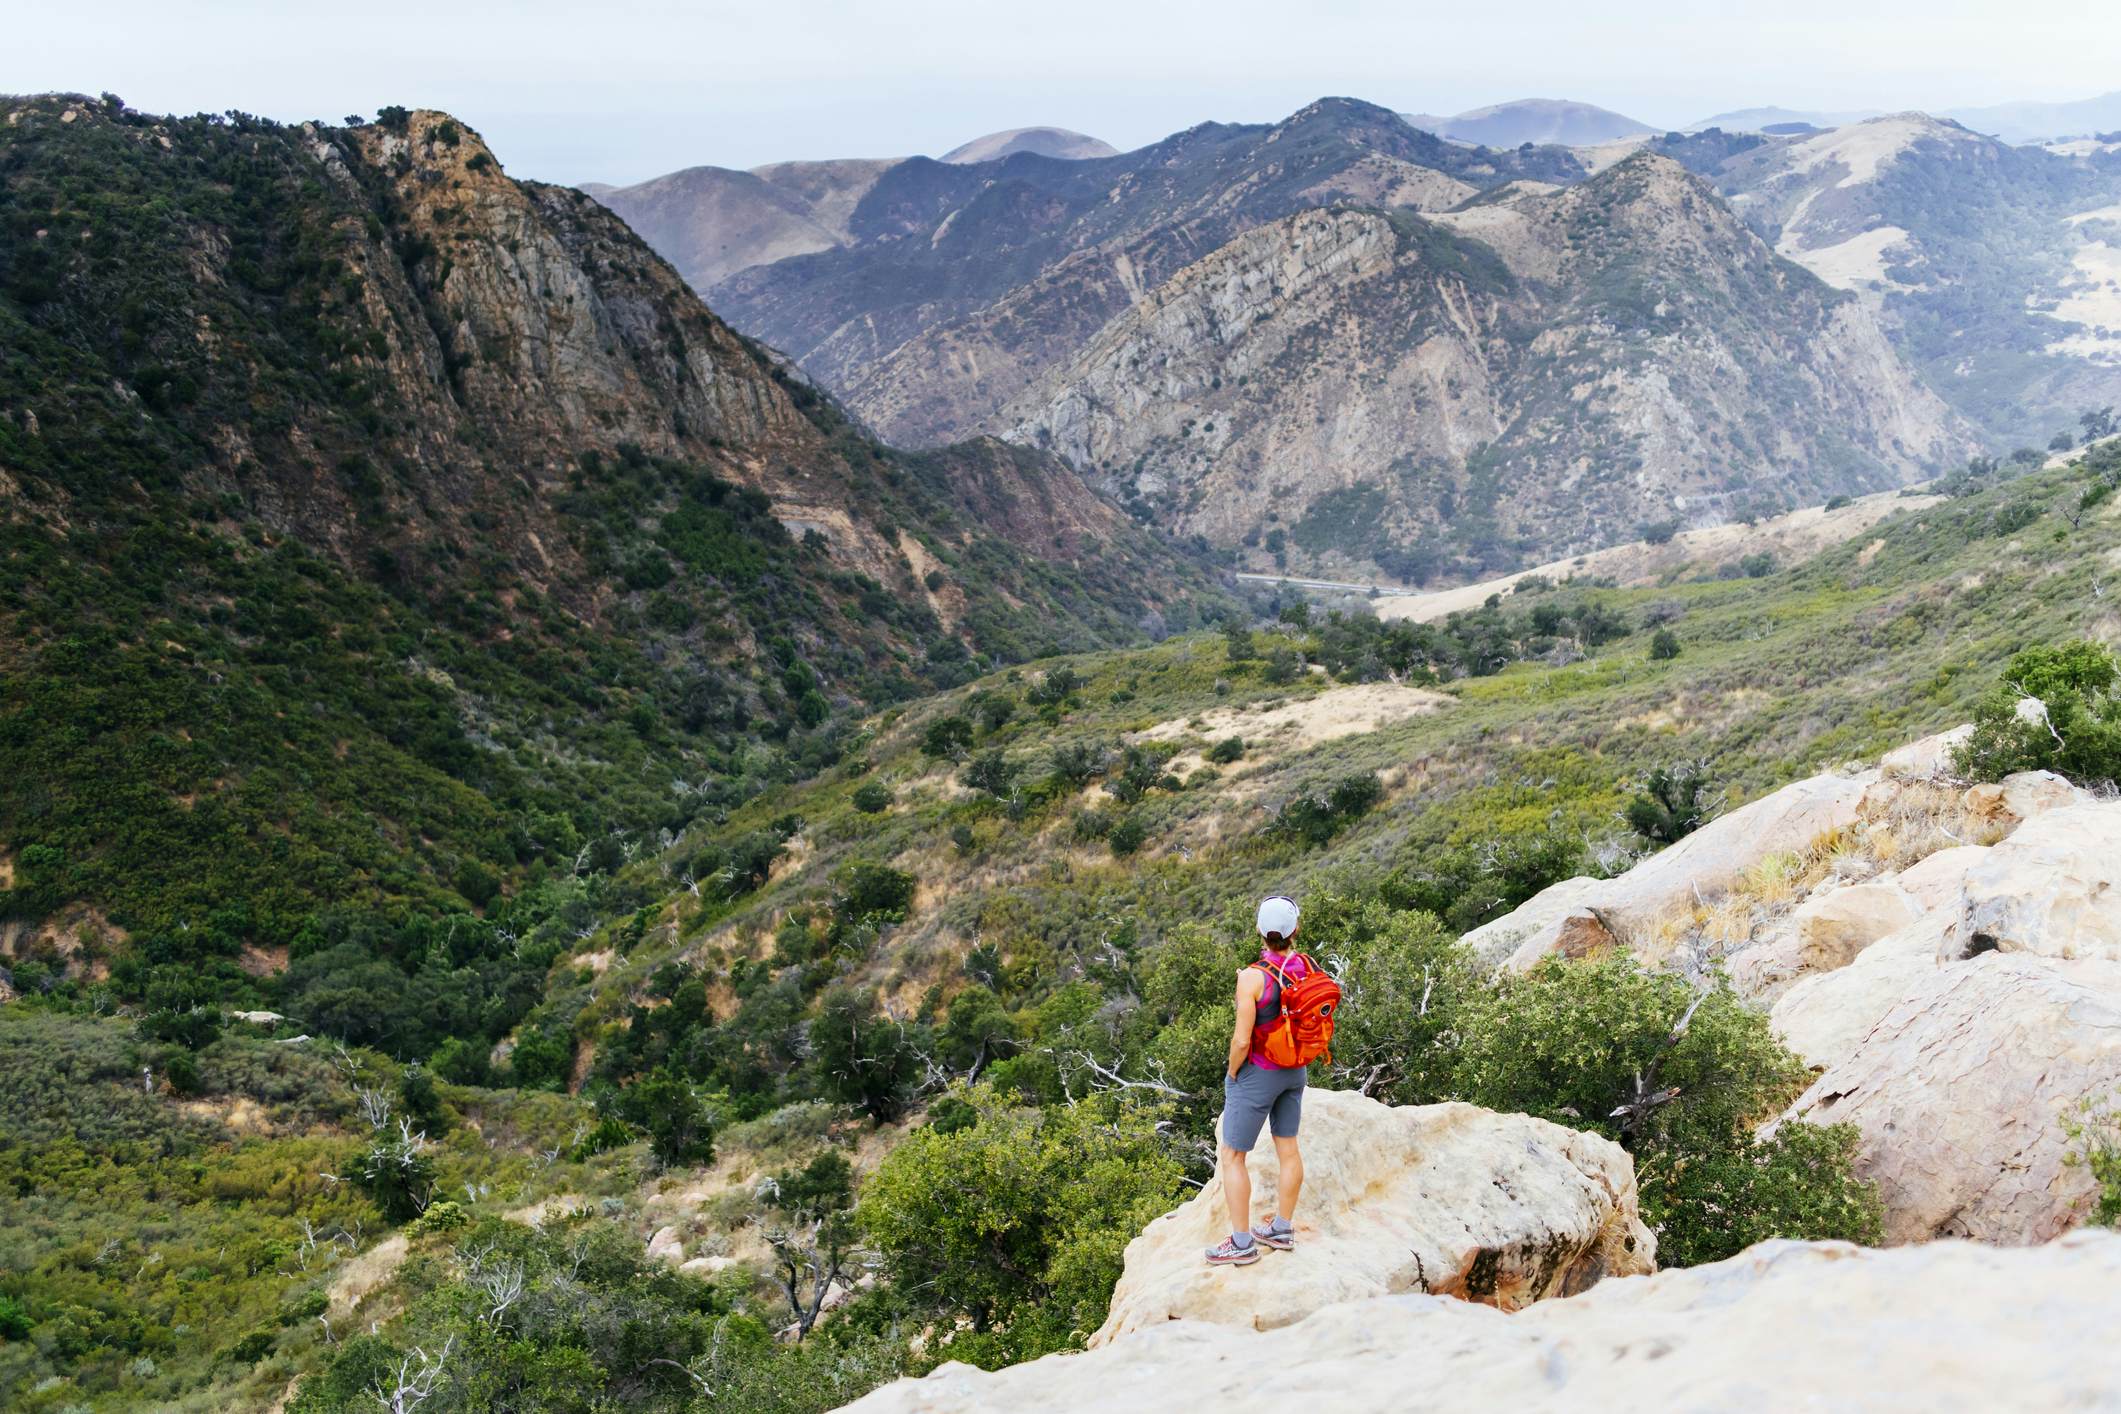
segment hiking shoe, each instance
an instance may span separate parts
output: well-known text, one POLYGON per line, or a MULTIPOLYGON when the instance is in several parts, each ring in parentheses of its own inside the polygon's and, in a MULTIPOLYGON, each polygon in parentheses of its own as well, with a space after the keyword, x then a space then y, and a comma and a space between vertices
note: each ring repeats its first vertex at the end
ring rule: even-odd
POLYGON ((1226 1238, 1219 1246, 1206 1250, 1206 1261, 1211 1265, 1242 1266, 1261 1260, 1262 1249, 1258 1241, 1249 1242, 1241 1246, 1232 1238, 1226 1238))
POLYGON ((1293 1249, 1293 1226, 1283 1224, 1280 1219, 1274 1218, 1254 1225, 1250 1231, 1257 1244, 1285 1251, 1293 1249))

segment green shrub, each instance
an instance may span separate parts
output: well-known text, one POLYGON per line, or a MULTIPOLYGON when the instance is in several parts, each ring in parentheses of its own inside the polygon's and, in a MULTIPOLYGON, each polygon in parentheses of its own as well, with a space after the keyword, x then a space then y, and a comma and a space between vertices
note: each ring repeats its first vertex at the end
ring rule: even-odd
POLYGON ((1218 765, 1226 765, 1241 759, 1245 750, 1245 743, 1241 737, 1231 736, 1218 741, 1205 752, 1205 760, 1218 765))
POLYGON ((1631 828, 1646 839, 1659 844, 1672 844, 1705 824, 1715 813, 1718 793, 1704 763, 1684 762, 1671 766, 1659 766, 1648 775, 1641 791, 1625 807, 1624 816, 1631 828))
POLYGON ((929 724, 923 736, 922 749, 928 756, 954 761, 963 759, 969 752, 974 740, 974 730, 971 722, 962 717, 952 715, 939 718, 929 724))
POLYGON ((2072 1146, 2066 1161, 2086 1168, 2099 1188, 2097 1203, 2087 1221, 2103 1227, 2121 1226, 2121 1104, 2114 1096, 2088 1097, 2081 1101, 2075 1114, 2064 1118, 2065 1131, 2072 1146))
POLYGON ((971 1114, 959 1116, 947 1132, 935 1124, 917 1129, 891 1151, 864 1185, 857 1216, 895 1287, 943 1314, 964 1317, 977 1341, 948 1336, 947 1354, 992 1365, 1076 1344, 1102 1321, 1127 1242, 1180 1196, 1180 1167, 1158 1130, 1158 1110, 1100 1095, 1044 1110, 1013 1105, 995 1088, 983 1085, 953 1095, 971 1114))
POLYGON ((1115 856, 1126 857, 1138 852, 1147 839, 1147 827, 1138 816, 1130 814, 1112 824, 1105 838, 1115 856))
POLYGON ((1758 1141, 1752 1131, 1802 1090, 1809 1073, 1772 1035, 1765 1015, 1743 1005, 1724 983, 1698 995, 1682 977, 1641 972, 1625 955, 1592 962, 1549 960, 1525 975, 1505 979, 1467 1006, 1453 1087, 1458 1097, 1497 1110, 1516 1111, 1605 1134, 1633 1153, 1645 1220, 1659 1233, 1659 1263, 1676 1266, 1720 1259, 1765 1236, 1879 1241, 1883 1209, 1873 1186, 1853 1175, 1854 1131, 1846 1126, 1795 1134, 1803 1125, 1786 1125, 1774 1141, 1758 1141))
POLYGON ((1651 661, 1669 661, 1680 656, 1682 649, 1680 640, 1669 628, 1659 628, 1653 636, 1648 655, 1651 661))
POLYGON ((1020 764, 1009 759, 1001 749, 995 748, 984 752, 970 761, 960 775, 960 780, 966 787, 983 792, 995 798, 1007 797, 1013 789, 1021 769, 1020 764))
POLYGON ((1322 845, 1376 805, 1383 797, 1383 784, 1374 772, 1358 772, 1339 778, 1322 792, 1306 792, 1285 802, 1268 825, 1269 835, 1295 840, 1314 847, 1322 845))
POLYGON ((1976 710, 1973 735, 1956 753, 1957 768, 1976 781, 1993 781, 2022 770, 2051 770, 2085 786, 2121 780, 2121 697, 2113 690, 2121 669, 2110 652, 2097 642, 2081 640, 2024 650, 2011 659, 1999 681, 1976 710), (2030 698, 2044 704, 2044 713, 2020 706, 2030 698))
POLYGON ((865 814, 878 814, 887 810, 893 802, 892 792, 879 782, 868 782, 857 788, 852 795, 852 803, 857 810, 865 814))

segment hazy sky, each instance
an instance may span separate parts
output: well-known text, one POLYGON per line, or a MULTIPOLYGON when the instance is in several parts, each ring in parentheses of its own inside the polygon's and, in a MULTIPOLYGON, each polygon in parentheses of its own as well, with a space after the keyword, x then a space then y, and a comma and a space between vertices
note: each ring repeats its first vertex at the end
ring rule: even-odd
POLYGON ((1360 0, 1089 0, 1014 5, 1005 0, 747 0, 743 4, 621 0, 592 4, 374 0, 321 4, 163 0, 11 0, 0 46, 0 92, 115 91, 138 109, 185 112, 236 108, 287 119, 367 114, 386 103, 447 108, 481 131, 513 173, 558 181, 629 181, 692 164, 749 166, 777 159, 938 153, 984 131, 1043 123, 1081 129, 1127 149, 1204 120, 1269 121, 1322 94, 1351 94, 1400 109, 1448 113, 1522 96, 1582 98, 1664 127, 1751 105, 1890 109, 2082 98, 2121 87, 2121 5, 2090 0, 1690 0, 1652 7, 1591 6, 1575 0, 1432 4, 1360 0))

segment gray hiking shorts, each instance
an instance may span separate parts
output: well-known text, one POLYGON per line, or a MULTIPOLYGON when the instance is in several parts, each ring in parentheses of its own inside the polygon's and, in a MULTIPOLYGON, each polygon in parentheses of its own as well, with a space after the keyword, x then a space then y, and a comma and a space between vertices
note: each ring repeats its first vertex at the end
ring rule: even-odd
POLYGON ((1262 1125, 1267 1123, 1274 1138, 1294 1138, 1299 1130, 1303 1094, 1307 1080, 1307 1067, 1264 1068, 1247 1059, 1235 1078, 1226 1077, 1221 1142, 1235 1151, 1248 1153, 1254 1148, 1262 1125))

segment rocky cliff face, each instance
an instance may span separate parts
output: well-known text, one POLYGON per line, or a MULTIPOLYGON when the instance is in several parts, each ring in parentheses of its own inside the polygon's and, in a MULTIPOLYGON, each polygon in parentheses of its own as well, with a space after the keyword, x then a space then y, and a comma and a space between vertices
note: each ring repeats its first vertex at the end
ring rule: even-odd
POLYGON ((1625 538, 1641 520, 1723 521, 1742 508, 1904 484, 1968 447, 1967 430, 1902 367, 1867 312, 1778 258, 1709 191, 1671 161, 1644 154, 1578 186, 1424 218, 1366 210, 1313 211, 1247 232, 1150 293, 1010 407, 1011 438, 1050 447, 1170 524, 1227 543, 1256 541, 1279 524, 1314 565, 1386 563, 1418 574, 1460 556, 1495 563, 1532 551, 1567 552, 1625 538))

